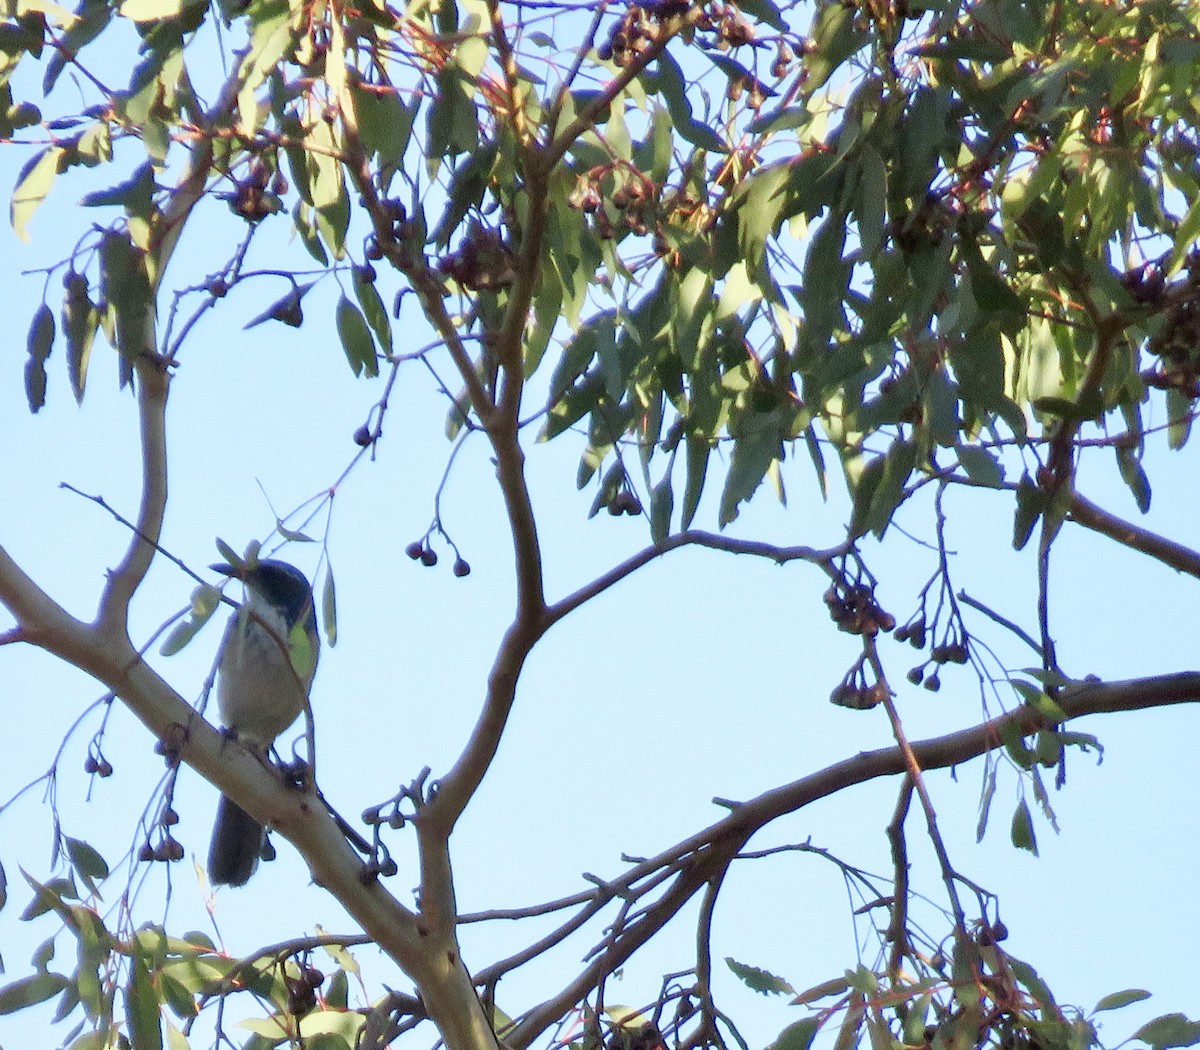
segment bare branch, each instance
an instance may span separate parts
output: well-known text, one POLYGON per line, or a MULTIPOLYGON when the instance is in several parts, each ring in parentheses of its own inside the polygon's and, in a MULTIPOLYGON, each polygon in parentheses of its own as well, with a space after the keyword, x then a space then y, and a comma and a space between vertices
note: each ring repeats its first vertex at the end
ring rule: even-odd
POLYGON ((129 604, 148 571, 158 546, 167 499, 167 466, 165 412, 170 379, 165 363, 154 351, 154 310, 150 309, 145 344, 135 361, 141 445, 142 492, 134 533, 122 562, 110 575, 100 603, 98 622, 107 634, 125 636, 129 604))
POLYGON ((912 950, 908 934, 909 863, 904 825, 909 811, 913 789, 912 779, 906 777, 902 783, 893 816, 886 829, 892 852, 894 875, 893 900, 891 906, 891 919, 886 937, 892 946, 888 969, 893 981, 897 981, 905 958, 912 950))
POLYGON ((1072 498, 1069 513, 1070 519, 1092 530, 1105 535, 1123 545, 1153 558, 1179 571, 1200 579, 1200 554, 1190 548, 1126 521, 1111 514, 1075 492, 1072 498))
MULTIPOLYGON (((883 777, 905 775, 910 771, 906 751, 898 745, 852 756, 798 780, 766 792, 745 803, 724 818, 623 874, 622 881, 636 880, 685 857, 690 857, 666 892, 633 923, 602 959, 619 967, 689 902, 751 836, 774 820, 849 787, 883 777)), ((1069 720, 1086 716, 1200 702, 1200 670, 1111 683, 1091 683, 1065 688, 1055 699, 1069 720)), ((1000 747, 1005 735, 1015 731, 1024 737, 1046 726, 1045 719, 1029 707, 1025 706, 972 727, 910 744, 908 751, 924 772, 956 766, 1000 747)), ((568 986, 529 1013, 506 1042, 520 1050, 533 1041, 591 989, 602 975, 601 959, 594 959, 568 986)))
POLYGON ((736 554, 744 554, 769 559, 781 565, 798 560, 824 566, 848 552, 854 545, 848 542, 823 550, 804 546, 782 547, 759 541, 744 540, 697 530, 688 530, 671 535, 661 544, 644 549, 546 609, 547 626, 551 625, 663 554, 688 546, 695 546, 736 554))

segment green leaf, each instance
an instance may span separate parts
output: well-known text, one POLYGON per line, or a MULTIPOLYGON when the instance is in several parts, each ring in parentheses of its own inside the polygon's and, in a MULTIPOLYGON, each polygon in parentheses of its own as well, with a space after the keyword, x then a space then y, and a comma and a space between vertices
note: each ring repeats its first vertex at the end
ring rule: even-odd
POLYGON ((650 520, 652 541, 657 545, 663 544, 669 535, 674 503, 674 494, 669 470, 667 475, 650 490, 650 520))
POLYGON ((1143 1001, 1151 997, 1151 992, 1141 989, 1130 989, 1122 991, 1111 993, 1101 998, 1093 1008, 1094 1012, 1106 1011, 1119 1009, 1137 1002, 1143 1001))
POLYGON ((377 155, 384 166, 398 169, 403 161, 410 137, 414 119, 420 102, 419 97, 406 107, 394 89, 385 91, 375 88, 369 89, 356 83, 352 86, 362 142, 367 151, 377 155))
POLYGON ((32 976, 18 980, 0 989, 0 1015, 12 1013, 46 1001, 63 991, 69 984, 67 978, 59 974, 48 972, 41 972, 32 976))
POLYGON ((65 836, 65 841, 68 857, 75 870, 84 878, 102 880, 108 877, 109 867, 97 850, 89 844, 81 840, 65 836))
POLYGON ((1011 837, 1013 845, 1018 848, 1027 850, 1037 856, 1038 852, 1031 812, 1025 799, 1021 799, 1014 813, 1011 829, 1011 837))
POLYGON ((1016 507, 1014 523, 1013 546, 1015 550, 1021 550, 1027 543, 1039 519, 1046 509, 1048 498, 1045 492, 1037 486, 1027 473, 1018 483, 1016 495, 1016 507))
POLYGON ((804 1018, 785 1027, 773 1043, 769 1045, 768 1050, 809 1050, 817 1034, 822 1026, 823 1015, 804 1018))
POLYGON ((99 314, 88 294, 89 286, 86 276, 71 270, 64 279, 65 290, 61 317, 62 325, 67 344, 67 358, 69 378, 77 403, 81 403, 84 395, 88 367, 95 335, 99 325, 99 314))
POLYGON ((133 958, 125 995, 125 1014, 129 1029, 130 1041, 133 1050, 162 1050, 163 1043, 162 1036, 160 1001, 149 967, 144 957, 139 954, 133 958))
POLYGON ((77 60, 80 51, 106 28, 113 16, 113 10, 107 0, 82 0, 77 9, 78 17, 60 39, 61 46, 50 56, 43 79, 43 93, 48 96, 52 90, 58 77, 69 62, 77 60))
POLYGON ((365 280, 361 268, 355 267, 353 271, 353 288, 366 320, 383 352, 389 356, 392 352, 392 333, 390 317, 374 283, 365 280))
POLYGON ((427 165, 434 171, 443 158, 456 156, 476 150, 479 142, 479 123, 474 102, 474 82, 452 63, 446 63, 439 72, 434 99, 427 111, 427 131, 428 141, 426 149, 427 165))
POLYGON ((885 231, 885 205, 888 198, 886 169, 883 159, 874 147, 865 144, 860 151, 859 205, 855 208, 862 248, 867 257, 873 257, 881 247, 885 231))
POLYGON ((738 439, 735 443, 728 474, 722 494, 718 520, 722 528, 737 518, 740 504, 750 499, 762 481, 772 463, 783 458, 782 443, 776 428, 761 427, 738 439))
POLYGON ((640 75, 650 93, 661 95, 679 135, 694 146, 713 152, 728 153, 728 146, 708 125, 695 120, 687 93, 684 78, 678 63, 670 53, 663 51, 657 59, 657 72, 652 74, 647 70, 640 75))
POLYGON ((152 210, 153 195, 157 188, 153 167, 149 161, 138 167, 129 179, 110 188, 86 194, 79 202, 83 207, 122 206, 130 215, 147 218, 152 210))
POLYGON ((1151 501, 1151 489, 1148 477, 1141 463, 1140 457, 1134 450, 1123 445, 1117 445, 1115 449, 1120 474, 1134 496, 1135 502, 1141 513, 1145 514, 1149 512, 1151 501))
POLYGON ((708 460, 712 450, 712 442, 703 435, 688 433, 686 440, 686 477, 681 524, 682 529, 687 530, 693 521, 705 483, 708 460))
POLYGON ((1178 450, 1184 447, 1190 435, 1192 423, 1191 400, 1183 392, 1173 387, 1166 392, 1166 405, 1168 425, 1168 447, 1173 450, 1178 450))
POLYGON ((189 1044, 182 1031, 174 1025, 168 1017, 165 1021, 167 1036, 167 1044, 168 1050, 189 1050, 189 1044))
POLYGON ((778 994, 795 994, 795 989, 785 980, 763 969, 738 962, 730 957, 726 957, 725 962, 733 973, 744 983, 753 990, 763 995, 778 994))
POLYGON ((130 368, 137 354, 154 351, 152 320, 153 295, 146 265, 145 253, 131 242, 127 234, 108 229, 103 233, 99 249, 101 295, 115 312, 115 327, 116 345, 130 368))
POLYGON ((64 157, 64 148, 56 146, 51 146, 37 154, 24 165, 18 175, 10 205, 10 222, 18 237, 23 241, 30 241, 26 228, 33 214, 49 193, 64 157))
POLYGON ((1131 1038, 1140 1040, 1155 1048, 1188 1047, 1200 1043, 1200 1022, 1192 1021, 1181 1013, 1173 1013, 1158 1017, 1137 1030, 1131 1038))
POLYGON ((119 11, 121 16, 136 22, 145 22, 160 21, 178 17, 188 5, 184 0, 125 0, 120 6, 119 11))
POLYGON ((317 225, 318 216, 310 204, 302 200, 298 200, 292 212, 293 224, 306 250, 312 258, 323 266, 328 265, 328 255, 319 235, 317 225))
POLYGON ((870 531, 881 538, 898 508, 905 498, 905 486, 916 464, 917 448, 914 443, 897 439, 885 455, 877 457, 866 465, 854 486, 850 534, 856 538, 870 531))
POLYGON ((992 488, 1001 488, 1005 474, 996 456, 979 446, 963 445, 956 448, 959 461, 967 475, 976 484, 992 488))
POLYGON ((175 627, 164 641, 160 649, 160 654, 167 657, 174 655, 182 650, 195 636, 208 621, 220 604, 220 591, 208 584, 200 584, 191 594, 191 615, 175 627))
POLYGON ((1183 261, 1188 252, 1192 250, 1200 232, 1200 198, 1196 198, 1191 204, 1187 212, 1175 231, 1173 248, 1163 271, 1168 276, 1173 275, 1183 261))
POLYGON ((786 32, 788 27, 779 8, 770 0, 738 0, 737 7, 747 14, 781 32, 786 32))
POLYGON ((331 564, 327 568, 322 595, 322 616, 324 632, 328 643, 331 648, 337 645, 337 624, 335 586, 331 564))
POLYGON ((31 412, 36 413, 44 405, 47 381, 45 363, 51 353, 56 328, 53 313, 46 304, 42 302, 32 319, 27 339, 28 359, 25 366, 25 385, 28 404, 31 412))
POLYGON ((855 27, 854 9, 839 3, 826 3, 821 5, 815 20, 805 58, 805 68, 808 74, 803 90, 806 97, 810 97, 823 87, 835 69, 866 42, 867 36, 855 27))
POLYGON ((378 376, 378 362, 374 344, 367 324, 362 314, 343 294, 337 305, 335 316, 337 330, 344 350, 353 372, 356 376, 364 374, 370 377, 378 376))
POLYGON ((343 259, 346 253, 345 241, 350 219, 350 203, 344 185, 339 195, 330 205, 316 208, 316 227, 321 238, 328 247, 335 259, 343 259))

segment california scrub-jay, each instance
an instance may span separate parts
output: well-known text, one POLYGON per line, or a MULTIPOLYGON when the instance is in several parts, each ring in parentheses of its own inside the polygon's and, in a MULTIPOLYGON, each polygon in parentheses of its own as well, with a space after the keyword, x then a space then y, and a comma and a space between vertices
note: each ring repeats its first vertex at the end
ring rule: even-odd
MULTIPOLYGON (((294 566, 278 560, 248 561, 239 565, 221 565, 212 567, 244 583, 245 601, 231 617, 221 643, 218 665, 218 707, 221 721, 242 744, 265 756, 278 735, 288 728, 305 709, 319 653, 319 643, 312 591, 307 577, 294 566)), ((266 829, 227 796, 220 797, 208 858, 208 874, 212 884, 244 885, 254 871, 265 847, 266 829)))

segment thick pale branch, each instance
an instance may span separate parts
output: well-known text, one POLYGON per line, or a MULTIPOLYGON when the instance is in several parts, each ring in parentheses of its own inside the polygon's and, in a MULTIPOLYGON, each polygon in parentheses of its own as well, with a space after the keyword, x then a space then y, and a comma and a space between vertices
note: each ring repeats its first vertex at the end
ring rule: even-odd
POLYGON ((170 380, 165 364, 154 351, 152 309, 146 346, 135 361, 141 445, 142 490, 135 531, 123 561, 110 575, 101 601, 98 622, 105 632, 120 638, 126 635, 129 603, 148 571, 158 546, 166 507, 168 484, 165 414, 170 380))
POLYGON ((1200 578, 1200 553, 1190 548, 1126 521, 1113 515, 1076 493, 1072 498, 1069 513, 1070 519, 1092 530, 1105 535, 1123 545, 1153 558, 1183 573, 1200 578))

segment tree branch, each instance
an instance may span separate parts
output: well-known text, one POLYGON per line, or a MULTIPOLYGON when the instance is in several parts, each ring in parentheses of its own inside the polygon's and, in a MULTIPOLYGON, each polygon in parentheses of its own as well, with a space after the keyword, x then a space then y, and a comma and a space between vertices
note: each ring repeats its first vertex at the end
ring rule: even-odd
POLYGON ((168 489, 168 471, 166 447, 166 408, 170 379, 164 360, 154 350, 154 309, 148 309, 146 344, 135 358, 135 368, 140 427, 142 487, 137 520, 125 555, 119 566, 110 574, 100 603, 98 624, 107 636, 127 637, 129 604, 145 576, 157 550, 165 514, 168 489))
POLYGON ((663 554, 685 547, 694 546, 736 554, 743 554, 766 558, 781 565, 798 560, 820 565, 825 565, 848 552, 854 545, 849 541, 824 550, 803 546, 782 547, 759 541, 744 540, 697 530, 688 530, 670 535, 659 545, 647 547, 548 608, 546 612, 547 627, 557 622, 576 609, 663 554))
POLYGON ((1131 549, 1147 555, 1183 573, 1200 578, 1200 554, 1190 548, 1126 521, 1111 514, 1075 492, 1070 505, 1069 517, 1078 524, 1104 535, 1131 549))
MULTIPOLYGON (((665 893, 640 916, 606 952, 603 959, 620 966, 673 917, 720 868, 721 860, 774 820, 848 788, 878 778, 908 774, 905 750, 898 745, 852 756, 798 780, 766 792, 738 807, 723 819, 623 873, 620 881, 626 885, 690 855, 691 859, 665 893)), ((1065 688, 1055 699, 1069 720, 1089 716, 1200 702, 1200 672, 1181 673, 1110 683, 1091 683, 1065 688)), ((1046 720, 1029 707, 1023 707, 961 731, 909 744, 911 754, 924 772, 956 766, 1003 746, 1004 735, 1014 729, 1024 737, 1046 726, 1046 720)), ((584 996, 601 976, 595 959, 567 987, 529 1012, 506 1042, 522 1050, 584 996)))

